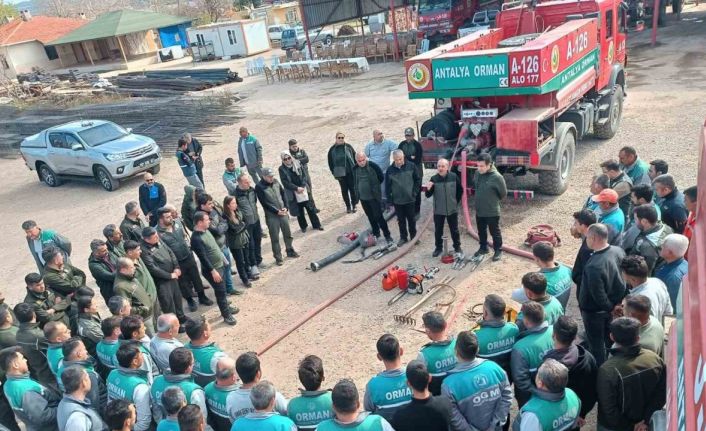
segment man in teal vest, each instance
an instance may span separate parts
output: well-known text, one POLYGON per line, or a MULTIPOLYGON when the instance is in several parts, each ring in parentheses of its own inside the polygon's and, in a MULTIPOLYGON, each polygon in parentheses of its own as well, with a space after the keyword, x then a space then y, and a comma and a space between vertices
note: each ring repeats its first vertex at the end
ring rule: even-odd
POLYGON ((58 394, 36 382, 29 377, 29 370, 27 361, 21 352, 21 347, 10 347, 0 351, 0 367, 5 371, 7 380, 2 386, 5 396, 18 419, 24 423, 27 431, 57 431, 56 410, 60 398, 58 394))
POLYGON ((326 420, 320 423, 315 430, 320 431, 394 431, 389 422, 381 416, 366 411, 359 413, 360 407, 359 394, 355 383, 351 380, 347 379, 343 379, 334 386, 331 397, 335 418, 326 420))
POLYGON ((187 320, 185 325, 187 335, 191 341, 184 346, 192 352, 194 359, 193 374, 196 382, 203 387, 215 379, 215 372, 218 359, 226 355, 215 343, 210 340, 211 330, 209 322, 203 317, 187 320))
POLYGON ((51 321, 46 324, 43 329, 44 335, 47 340, 48 345, 46 354, 49 367, 52 372, 58 378, 58 372, 59 364, 64 357, 62 347, 64 342, 71 337, 70 331, 64 323, 59 321, 51 321))
POLYGON ((496 294, 490 294, 486 296, 483 306, 483 318, 473 330, 478 340, 479 349, 477 355, 480 358, 491 360, 499 365, 507 374, 509 379, 511 377, 510 368, 510 355, 519 331, 518 327, 514 323, 505 321, 506 303, 502 297, 496 294))
POLYGON ((458 225, 458 204, 461 200, 463 193, 463 189, 459 177, 454 173, 449 171, 449 161, 443 158, 438 160, 437 165, 437 174, 431 177, 430 181, 426 186, 426 196, 429 197, 433 196, 435 235, 435 248, 431 257, 438 257, 442 252, 443 242, 444 220, 448 223, 450 233, 453 243, 455 253, 462 253, 458 225))
POLYGON ((150 386, 153 382, 154 378, 160 374, 159 369, 152 358, 149 350, 150 340, 146 335, 145 324, 140 316, 130 315, 123 317, 120 323, 121 335, 121 342, 126 342, 132 340, 137 341, 142 354, 142 363, 140 369, 146 372, 146 377, 150 386))
POLYGON ((627 176, 631 179, 633 184, 636 185, 642 184, 651 185, 651 179, 649 175, 650 166, 644 161, 640 159, 635 148, 631 146, 625 146, 619 151, 618 158, 622 169, 627 176))
POLYGON ((243 431, 297 431, 297 427, 291 419, 282 415, 274 410, 277 393, 273 384, 264 379, 254 386, 250 393, 250 398, 255 411, 250 413, 236 420, 233 425, 232 430, 243 431))
POLYGON ((101 327, 104 337, 96 346, 96 359, 101 363, 103 367, 111 371, 118 366, 117 362, 116 353, 119 347, 119 338, 121 334, 120 326, 122 318, 118 316, 112 316, 105 319, 101 322, 101 327))
POLYGON ((163 406, 161 402, 162 394, 167 387, 180 387, 188 404, 195 404, 200 407, 207 421, 208 415, 204 390, 198 385, 194 381, 192 374, 194 363, 194 358, 190 350, 184 347, 179 347, 172 351, 169 356, 169 362, 170 370, 164 374, 156 377, 151 388, 151 397, 159 413, 155 418, 156 423, 166 416, 163 406))
POLYGON ((66 262, 69 262, 69 257, 72 251, 72 246, 70 241, 65 237, 52 230, 40 228, 35 221, 31 220, 23 221, 21 228, 25 231, 28 247, 37 265, 39 272, 43 272, 46 262, 43 258, 42 253, 44 249, 52 246, 60 249, 66 262))
POLYGON ((144 358, 138 341, 132 340, 122 343, 116 354, 119 367, 110 373, 107 380, 108 400, 123 399, 135 405, 137 418, 134 427, 134 431, 145 431, 149 429, 152 423, 153 411, 157 414, 157 410, 151 401, 150 388, 146 372, 141 369, 144 358))
POLYGON ((454 337, 449 337, 447 333, 447 323, 443 315, 437 311, 429 311, 423 315, 423 321, 426 334, 431 342, 423 346, 417 358, 420 361, 424 362, 432 378, 429 389, 433 396, 440 395, 441 391, 441 384, 449 371, 454 368, 456 364, 455 347, 456 342, 454 337))
POLYGON ((291 399, 288 405, 288 416, 295 424, 299 430, 314 430, 318 424, 324 420, 330 419, 334 417, 330 390, 322 390, 321 386, 324 379, 324 372, 322 360, 318 357, 314 355, 307 355, 299 364, 298 373, 300 381, 304 387, 299 397, 291 399))
POLYGON ((235 361, 226 355, 218 359, 216 367, 216 380, 208 384, 204 389, 207 403, 210 414, 210 421, 215 431, 229 431, 232 425, 229 407, 233 403, 232 400, 238 387, 235 361))
POLYGON ((237 151, 241 168, 242 167, 246 167, 248 172, 255 182, 259 181, 262 175, 263 161, 263 152, 262 147, 259 141, 255 136, 251 135, 246 127, 241 127, 239 130, 239 139, 237 145, 237 151))
POLYGON ((169 386, 162 393, 160 400, 163 409, 166 416, 158 423, 157 431, 180 431, 178 420, 178 412, 187 404, 185 396, 183 392, 179 386, 169 386))
MULTIPOLYGON (((560 316, 564 315, 564 309, 556 298, 547 293, 547 279, 541 272, 528 272, 522 278, 522 283, 525 295, 529 301, 536 302, 542 305, 544 309, 544 320, 551 326, 560 316)), ((517 317, 516 323, 520 330, 524 330, 523 318, 523 314, 521 311, 517 317)))
POLYGON ((105 401, 100 405, 93 405, 88 395, 92 389, 92 381, 85 369, 80 366, 69 366, 63 371, 61 383, 64 388, 65 393, 57 409, 57 420, 60 431, 108 431, 107 425, 103 421, 99 413, 105 405, 105 401))
POLYGON ((442 395, 448 398, 452 405, 451 428, 456 429, 500 430, 507 419, 512 400, 512 393, 507 375, 500 366, 492 361, 477 358, 479 345, 477 336, 471 331, 465 331, 458 334, 456 345, 457 365, 449 374, 442 384, 442 395))
POLYGON ((537 302, 530 301, 522 305, 524 331, 519 334, 511 353, 511 367, 513 382, 515 386, 515 396, 520 407, 526 403, 534 387, 533 380, 545 354, 553 348, 552 328, 545 320, 543 305, 537 302))
POLYGON ((566 387, 568 382, 568 369, 559 362, 553 359, 549 359, 540 366, 535 380, 537 386, 528 402, 522 407, 513 425, 513 431, 527 430, 548 431, 557 431, 571 429, 577 424, 581 403, 577 395, 570 389, 566 387))
MULTIPOLYGON (((230 415, 230 419, 234 421, 255 411, 250 395, 253 387, 262 380, 262 373, 260 360, 255 352, 246 352, 238 356, 235 364, 237 373, 240 378, 242 385, 228 397, 227 404, 227 409, 230 415)), ((287 409, 288 405, 287 401, 281 393, 276 392, 274 410, 284 416, 287 416, 287 409)))
POLYGON ((385 367, 384 371, 370 379, 367 385, 364 400, 364 409, 380 415, 389 420, 400 407, 411 402, 412 394, 407 384, 405 370, 402 364, 401 359, 403 352, 396 337, 390 334, 385 334, 378 339, 376 346, 378 360, 382 361, 385 367))
POLYGON ((64 358, 59 364, 57 376, 59 385, 64 391, 62 375, 65 369, 72 366, 78 366, 85 370, 91 381, 91 386, 89 391, 86 396, 94 408, 98 411, 102 413, 102 409, 105 405, 107 400, 107 394, 105 384, 103 380, 94 369, 94 359, 90 357, 84 344, 78 337, 73 337, 66 341, 63 346, 63 352, 64 358))
MULTIPOLYGON (((555 252, 554 247, 550 242, 544 241, 536 242, 532 247, 532 252, 535 262, 539 267, 539 272, 545 276, 547 282, 546 293, 557 299, 565 311, 567 306, 573 284, 571 269, 564 265, 555 261, 555 252)), ((528 299, 525 294, 523 288, 513 290, 512 299, 520 303, 525 303, 528 299)))

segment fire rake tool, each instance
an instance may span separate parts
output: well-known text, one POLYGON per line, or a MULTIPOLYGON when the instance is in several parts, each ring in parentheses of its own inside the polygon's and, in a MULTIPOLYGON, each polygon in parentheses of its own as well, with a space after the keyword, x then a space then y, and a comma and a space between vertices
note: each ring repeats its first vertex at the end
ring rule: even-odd
MULTIPOLYGON (((410 308, 409 308, 405 314, 401 315, 393 315, 394 320, 397 322, 406 324, 412 326, 416 326, 416 319, 412 318, 411 315, 420 308, 436 294, 445 288, 451 289, 453 296, 451 303, 455 298, 455 289, 447 283, 453 280, 447 277, 441 282, 435 285, 430 288, 426 296, 420 300, 410 308)), ((450 305, 450 302, 436 305, 450 305)))

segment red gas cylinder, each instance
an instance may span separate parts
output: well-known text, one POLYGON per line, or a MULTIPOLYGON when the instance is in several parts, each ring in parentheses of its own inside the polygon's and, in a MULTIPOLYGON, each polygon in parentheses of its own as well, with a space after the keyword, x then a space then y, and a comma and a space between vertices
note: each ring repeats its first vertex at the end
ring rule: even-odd
POLYGON ((403 269, 398 269, 397 272, 398 287, 402 290, 406 290, 408 288, 409 284, 409 275, 407 271, 403 269))
POLYGON ((397 285, 397 278, 395 277, 396 278, 391 277, 388 273, 384 273, 386 274, 383 274, 382 284, 382 288, 386 291, 388 291, 394 289, 397 285))

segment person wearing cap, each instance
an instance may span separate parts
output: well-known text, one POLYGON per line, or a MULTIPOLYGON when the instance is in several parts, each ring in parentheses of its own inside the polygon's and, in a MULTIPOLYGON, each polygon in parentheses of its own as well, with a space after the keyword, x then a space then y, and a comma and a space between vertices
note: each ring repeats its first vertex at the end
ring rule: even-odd
POLYGON ((305 150, 300 148, 296 139, 290 139, 288 142, 289 149, 289 153, 293 158, 294 160, 298 161, 300 165, 302 170, 305 174, 307 178, 307 183, 310 189, 309 194, 309 199, 318 214, 319 211, 315 204, 313 196, 311 192, 312 187, 311 178, 308 168, 309 161, 309 157, 305 150))
POLYGON ((355 151, 351 145, 345 142, 345 135, 341 132, 336 132, 336 142, 330 148, 328 152, 328 161, 329 169, 338 182, 340 187, 342 196, 348 213, 354 213, 358 202, 358 198, 355 187, 355 179, 353 174, 353 170, 356 165, 355 160, 355 151))
POLYGON ((239 132, 239 139, 237 145, 237 151, 241 167, 246 167, 248 172, 255 181, 258 182, 262 174, 263 162, 263 153, 261 144, 255 136, 251 135, 246 127, 240 127, 239 132))
MULTIPOLYGON (((423 149, 419 141, 415 140, 415 132, 413 128, 409 127, 404 130, 405 139, 399 143, 398 149, 402 150, 405 156, 405 159, 416 167, 420 178, 423 178, 423 163, 422 159, 423 153, 423 149)), ((417 216, 419 215, 421 202, 421 193, 417 195, 417 199, 415 203, 415 209, 417 216)))
POLYGON ((165 189, 162 184, 155 182, 152 174, 148 172, 145 173, 143 178, 145 182, 138 189, 139 204, 142 212, 148 220, 150 226, 155 226, 157 223, 157 215, 156 211, 167 203, 167 197, 165 189))
POLYGON ((286 203, 292 215, 297 217, 298 223, 302 232, 306 232, 308 226, 305 213, 309 216, 313 229, 318 230, 324 230, 317 215, 317 211, 310 198, 311 194, 310 181, 306 173, 301 166, 298 160, 296 160, 286 151, 282 151, 281 154, 282 163, 278 169, 282 185, 285 189, 286 203))
POLYGON ((179 288, 179 279, 181 272, 177 258, 174 253, 167 244, 161 241, 156 229, 148 227, 143 229, 142 234, 143 240, 141 245, 143 261, 153 278, 156 285, 159 304, 163 313, 172 313, 177 315, 179 321, 183 323, 186 319, 182 306, 182 300, 179 288))
POLYGON ((592 201, 598 203, 601 210, 601 213, 597 221, 606 225, 609 229, 609 243, 614 244, 619 239, 623 231, 625 223, 625 217, 622 210, 619 205, 619 195, 614 189, 604 189, 599 194, 592 197, 592 201))
POLYGON ((622 170, 620 163, 616 160, 608 160, 600 164, 600 166, 604 174, 608 175, 610 179, 610 188, 616 191, 618 198, 619 206, 623 213, 625 215, 629 214, 631 199, 630 195, 633 184, 632 180, 629 175, 622 170))
POLYGON ((263 178, 256 185, 256 194, 260 203, 265 211, 266 222, 271 239, 272 250, 277 264, 279 266, 283 265, 283 261, 279 237, 281 231, 285 246, 287 257, 296 258, 300 255, 293 249, 293 240, 289 223, 289 214, 286 204, 284 189, 280 183, 274 177, 274 171, 270 167, 262 169, 262 174, 263 178))

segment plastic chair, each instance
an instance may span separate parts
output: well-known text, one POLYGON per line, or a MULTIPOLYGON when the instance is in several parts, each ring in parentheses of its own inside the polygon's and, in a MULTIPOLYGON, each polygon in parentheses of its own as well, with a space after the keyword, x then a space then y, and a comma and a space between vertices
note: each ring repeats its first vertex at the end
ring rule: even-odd
POLYGON ((246 72, 247 76, 251 76, 255 74, 255 67, 256 67, 254 62, 250 60, 247 60, 246 63, 246 72))
POLYGON ((259 57, 255 60, 256 66, 255 64, 257 74, 263 73, 265 65, 265 61, 263 57, 259 57))
POLYGON ((280 58, 277 56, 272 56, 271 59, 271 68, 273 69, 277 67, 280 63, 280 58))

